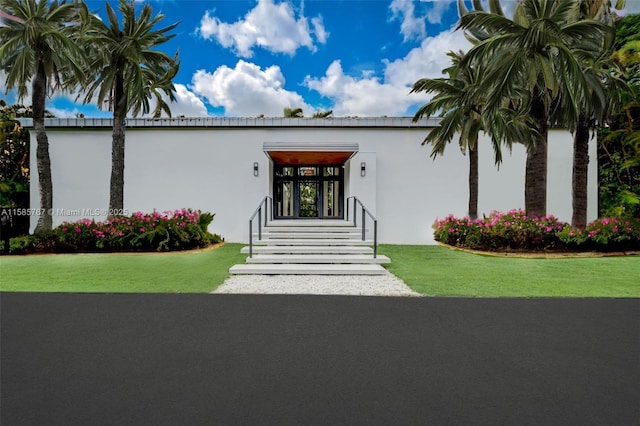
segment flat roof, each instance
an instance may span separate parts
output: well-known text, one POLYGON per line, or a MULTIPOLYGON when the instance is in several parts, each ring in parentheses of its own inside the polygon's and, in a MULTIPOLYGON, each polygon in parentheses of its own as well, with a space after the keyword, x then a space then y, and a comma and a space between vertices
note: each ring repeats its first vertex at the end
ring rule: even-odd
MULTIPOLYGON (((429 128, 436 127, 440 122, 441 118, 424 118, 414 123, 412 117, 347 117, 325 118, 284 118, 280 117, 268 118, 188 117, 177 117, 173 118, 126 118, 126 128, 264 128, 274 127, 283 128, 418 128, 429 128)), ((55 128, 112 128, 113 119, 109 118, 46 118, 44 127, 55 128)), ((33 128, 33 120, 29 118, 18 118, 23 127, 33 128)))

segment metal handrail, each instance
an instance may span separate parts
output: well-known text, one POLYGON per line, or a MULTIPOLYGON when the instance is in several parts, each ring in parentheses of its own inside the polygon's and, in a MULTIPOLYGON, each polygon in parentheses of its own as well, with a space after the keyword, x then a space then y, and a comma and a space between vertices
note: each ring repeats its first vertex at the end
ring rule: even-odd
POLYGON ((376 258, 377 256, 377 219, 373 215, 356 196, 351 196, 347 198, 346 205, 346 212, 347 220, 349 220, 349 200, 353 198, 353 223, 355 228, 357 225, 357 217, 356 213, 357 205, 358 203, 361 207, 362 215, 362 241, 365 241, 366 237, 366 214, 373 220, 373 230, 374 238, 373 257, 376 258))
POLYGON ((268 216, 273 221, 273 200, 271 196, 265 196, 261 201, 249 220, 249 257, 251 258, 253 254, 253 221, 258 215, 258 240, 262 239, 262 211, 264 205, 264 226, 266 226, 268 221, 268 216), (268 208, 268 202, 272 203, 271 204, 271 209, 268 208), (270 213, 270 216, 267 215, 270 213))

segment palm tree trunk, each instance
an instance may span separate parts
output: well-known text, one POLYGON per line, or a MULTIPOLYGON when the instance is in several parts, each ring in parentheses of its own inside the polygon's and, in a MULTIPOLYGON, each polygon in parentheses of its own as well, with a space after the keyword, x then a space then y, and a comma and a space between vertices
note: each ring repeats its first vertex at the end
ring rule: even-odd
POLYGON ((589 131, 588 124, 583 115, 581 115, 578 124, 574 137, 573 175, 572 178, 572 202, 573 206, 572 225, 577 228, 582 229, 586 226, 587 218, 588 186, 588 178, 587 180, 589 158, 588 157, 589 131))
POLYGON ((115 97, 113 129, 112 138, 112 168, 110 184, 110 196, 109 207, 110 211, 122 211, 124 207, 124 187, 125 135, 126 99, 124 95, 124 85, 122 76, 116 77, 116 84, 114 96, 115 97))
POLYGON ((38 172, 41 214, 39 215, 35 233, 52 229, 52 203, 53 195, 51 169, 51 164, 49 152, 49 145, 44 123, 45 104, 47 80, 44 68, 44 63, 40 61, 36 75, 34 77, 32 85, 32 101, 34 129, 36 133, 37 146, 36 153, 36 157, 38 172))
POLYGON ((468 214, 471 219, 477 219, 478 195, 479 180, 478 163, 478 153, 477 140, 476 143, 469 147, 469 197, 468 214))
POLYGON ((525 188, 525 209, 528 215, 546 216, 547 182, 547 146, 548 126, 544 103, 540 96, 536 96, 533 101, 531 108, 531 113, 535 117, 538 124, 538 130, 540 134, 540 138, 535 143, 534 149, 529 151, 527 155, 526 165, 525 188))

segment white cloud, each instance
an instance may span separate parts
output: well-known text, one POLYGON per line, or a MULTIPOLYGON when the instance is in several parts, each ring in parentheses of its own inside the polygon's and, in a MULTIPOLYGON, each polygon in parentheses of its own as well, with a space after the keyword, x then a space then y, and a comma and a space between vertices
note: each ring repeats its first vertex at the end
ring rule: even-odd
POLYGON ((315 35, 318 42, 322 44, 326 43, 327 38, 329 37, 329 33, 324 28, 322 16, 318 16, 311 19, 312 24, 313 28, 313 32, 315 35))
POLYGON ((201 69, 195 73, 192 80, 192 87, 195 93, 203 97, 212 105, 218 107, 225 107, 225 116, 257 116, 261 114, 268 116, 282 116, 284 107, 303 108, 306 117, 313 113, 313 108, 307 104, 299 94, 284 89, 285 79, 280 68, 274 65, 263 70, 255 64, 239 60, 234 68, 230 68, 225 65, 219 67, 212 74, 201 69))
POLYGON ((406 89, 381 82, 375 78, 355 78, 344 74, 340 61, 336 59, 327 69, 325 76, 318 78, 307 77, 304 82, 310 89, 318 91, 321 95, 331 98, 334 103, 333 110, 335 116, 367 116, 402 115, 410 105, 414 103, 417 99, 408 97, 406 89))
POLYGON ((413 39, 420 39, 425 37, 427 33, 426 22, 437 24, 441 23, 444 14, 455 0, 422 0, 418 1, 412 0, 393 0, 389 7, 393 14, 392 20, 401 20, 401 26, 400 31, 406 41, 413 39), (421 9, 425 9, 424 14, 418 15, 416 11, 416 4, 422 4, 421 9))
POLYGON ((403 34, 405 42, 406 41, 413 38, 420 38, 426 35, 425 17, 415 17, 415 6, 413 0, 393 0, 390 6, 390 8, 393 13, 392 20, 401 20, 401 33, 403 34))
POLYGON ((258 46, 274 53, 284 53, 293 56, 299 47, 305 47, 312 51, 317 50, 311 35, 314 34, 318 43, 325 43, 328 35, 324 28, 321 17, 314 17, 311 21, 314 30, 310 29, 307 18, 301 15, 297 17, 293 8, 287 1, 277 4, 272 0, 258 0, 256 7, 248 12, 244 18, 234 23, 226 23, 206 12, 197 31, 204 39, 216 39, 223 47, 233 49, 240 57, 250 58, 253 54, 253 47, 258 46))
MULTIPOLYGON (((172 117, 180 117, 178 116, 193 117, 206 116, 208 115, 206 107, 203 101, 195 94, 187 89, 186 85, 179 84, 175 84, 176 94, 175 92, 176 101, 170 104, 170 106, 172 117)), ((168 102, 168 99, 164 100, 168 102)))
POLYGON ((466 51, 471 47, 470 43, 466 40, 462 31, 447 30, 433 37, 428 37, 423 40, 420 46, 411 50, 404 58, 398 59, 392 62, 384 61, 387 65, 385 71, 385 81, 396 86, 404 86, 411 85, 420 78, 438 78, 443 77, 442 70, 450 66, 450 58, 445 54, 450 51, 466 51))
MULTIPOLYGON (((520 0, 500 0, 499 4, 505 16, 511 19, 516 8, 520 0)), ((481 2, 483 10, 489 12, 490 10, 489 4, 488 0, 483 0, 481 2)), ((468 10, 471 11, 475 10, 474 6, 469 0, 465 0, 465 4, 468 10)), ((457 11, 457 5, 456 8, 457 11)))
POLYGON ((57 108, 53 106, 47 106, 47 110, 51 113, 57 118, 76 118, 81 111, 77 108, 74 108, 70 110, 68 109, 63 109, 57 108))
MULTIPOLYGON (((176 83, 174 84, 175 90, 175 101, 171 102, 168 97, 164 92, 160 92, 163 99, 170 107, 171 115, 174 118, 182 116, 187 117, 198 117, 207 116, 208 112, 204 103, 197 95, 188 89, 185 85, 176 83)), ((150 99, 150 112, 142 117, 152 117, 156 104, 155 98, 150 99)), ((161 116, 165 117, 166 115, 163 111, 161 116)))
POLYGON ((355 77, 344 74, 340 61, 336 60, 328 68, 324 76, 319 78, 307 76, 305 80, 306 86, 335 102, 333 108, 335 116, 355 116, 406 115, 409 108, 426 102, 429 98, 423 94, 408 94, 412 86, 419 78, 435 78, 442 77, 442 70, 450 65, 446 52, 452 50, 467 50, 469 45, 461 32, 445 31, 437 36, 426 38, 419 47, 414 49, 405 57, 392 62, 384 61, 386 65, 383 81, 370 74, 355 77))
POLYGON ((437 24, 441 23, 442 17, 445 11, 447 11, 450 6, 455 0, 439 0, 435 1, 431 0, 433 1, 428 1, 428 3, 432 3, 433 6, 427 11, 426 16, 427 20, 431 23, 437 24))

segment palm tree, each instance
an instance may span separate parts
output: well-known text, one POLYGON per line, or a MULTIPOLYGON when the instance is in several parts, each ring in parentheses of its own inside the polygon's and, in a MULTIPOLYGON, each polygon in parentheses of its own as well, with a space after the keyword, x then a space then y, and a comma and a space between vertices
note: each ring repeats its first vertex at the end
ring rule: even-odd
POLYGON ((302 118, 303 116, 303 112, 302 108, 295 108, 285 107, 283 113, 285 118, 302 118))
POLYGON ((0 0, 0 8, 13 18, 5 21, 5 26, 0 27, 0 69, 6 72, 6 91, 17 88, 19 101, 28 95, 27 83, 32 80, 31 98, 33 111, 33 122, 37 143, 36 156, 40 194, 40 207, 44 213, 39 216, 36 231, 50 230, 52 226, 53 187, 52 182, 48 139, 44 122, 46 97, 48 92, 56 88, 68 88, 68 77, 73 77, 77 82, 83 79, 82 53, 77 44, 79 19, 77 3, 56 2, 29 0, 0 0))
MULTIPOLYGON (((438 113, 443 119, 440 125, 431 131, 421 144, 432 144, 431 158, 435 158, 438 154, 442 155, 447 144, 451 142, 455 133, 460 133, 459 146, 463 154, 469 152, 469 193, 468 214, 470 218, 475 219, 477 214, 479 179, 478 174, 478 140, 480 131, 490 132, 494 154, 495 164, 499 165, 503 161, 499 135, 508 132, 518 133, 522 131, 522 124, 528 121, 518 119, 519 115, 512 105, 507 103, 493 122, 484 122, 482 112, 484 100, 478 89, 481 79, 481 64, 460 66, 464 53, 449 52, 448 55, 451 59, 451 66, 442 72, 448 74, 448 78, 432 79, 420 79, 414 85, 410 93, 426 92, 437 94, 432 100, 420 108, 413 117, 414 122, 425 116, 432 116, 438 113)), ((477 44, 491 36, 487 33, 477 29, 464 34, 471 43, 477 44)), ((504 16, 498 0, 491 0, 489 4, 489 12, 504 16)), ((457 0, 460 16, 467 15, 469 11, 462 0, 457 0)), ((475 11, 485 11, 480 1, 474 0, 475 11)), ((504 139, 519 139, 524 143, 528 138, 523 136, 504 139)))
MULTIPOLYGON (((474 92, 478 79, 478 71, 470 67, 463 68, 459 66, 463 53, 448 52, 453 65, 442 72, 448 74, 448 78, 429 79, 425 78, 418 80, 413 86, 410 93, 436 93, 435 97, 416 112, 413 118, 414 123, 425 116, 432 116, 439 113, 443 118, 439 126, 433 129, 425 138, 421 145, 432 144, 432 150, 430 155, 433 159, 438 155, 443 155, 446 145, 451 142, 455 133, 460 132, 459 143, 460 148, 463 154, 469 152, 469 174, 468 178, 469 190, 468 215, 474 220, 477 216, 478 192, 478 134, 483 128, 480 115, 481 111, 480 99, 474 92)), ((500 151, 497 147, 496 154, 500 151)))
POLYGON ((546 215, 547 157, 547 138, 550 121, 560 121, 571 129, 576 125, 581 108, 589 97, 588 84, 583 73, 582 61, 587 57, 597 57, 600 47, 596 41, 603 39, 609 28, 600 21, 585 19, 571 20, 570 15, 575 5, 575 0, 523 0, 516 9, 513 20, 498 14, 475 11, 462 16, 459 28, 471 31, 482 31, 493 35, 472 48, 465 57, 462 64, 487 62, 481 91, 487 95, 486 112, 491 117, 504 105, 505 100, 525 99, 530 117, 534 120, 537 136, 533 145, 527 152, 525 187, 525 208, 529 214, 546 215))
POLYGON ((585 228, 587 220, 588 184, 587 177, 589 160, 588 151, 590 135, 596 126, 602 126, 608 123, 615 112, 619 110, 623 103, 624 94, 629 92, 629 88, 621 77, 621 73, 611 57, 612 49, 612 43, 606 42, 600 57, 585 64, 583 70, 587 83, 590 97, 583 106, 574 129, 574 145, 572 183, 572 226, 579 228, 585 228))
POLYGON ((410 93, 424 92, 437 94, 434 98, 418 110, 413 118, 414 123, 424 116, 432 116, 438 114, 443 118, 440 124, 427 135, 422 144, 432 144, 431 158, 443 154, 446 146, 450 143, 455 134, 459 134, 459 146, 463 154, 469 153, 469 194, 468 215, 474 220, 477 216, 478 192, 479 185, 478 170, 478 141, 481 130, 491 137, 495 165, 499 166, 502 161, 502 151, 501 144, 504 140, 511 149, 510 141, 516 140, 525 144, 531 144, 530 120, 525 111, 512 102, 504 104, 490 120, 486 120, 483 111, 485 100, 479 90, 483 71, 481 67, 465 66, 460 65, 464 56, 462 52, 448 52, 452 65, 443 71, 450 77, 437 79, 420 79, 414 85, 410 93))
POLYGON ((333 110, 328 110, 324 111, 319 111, 314 113, 312 117, 313 118, 328 118, 333 115, 333 110))
POLYGON ((91 102, 96 92, 98 108, 113 107, 112 166, 109 207, 111 211, 123 210, 124 204, 125 119, 129 112, 135 117, 141 113, 147 114, 151 111, 149 99, 154 97, 156 101, 154 116, 158 117, 163 111, 170 116, 170 109, 162 94, 175 101, 175 90, 172 80, 178 72, 177 54, 172 58, 163 52, 152 50, 157 46, 170 40, 174 35, 166 34, 176 27, 178 23, 156 30, 155 25, 163 19, 163 15, 159 14, 152 18, 152 7, 145 3, 137 19, 133 2, 119 0, 119 9, 124 21, 121 29, 115 10, 106 2, 108 25, 98 19, 87 14, 83 17, 89 22, 85 44, 91 65, 89 69, 96 70, 91 82, 86 88, 84 102, 91 102))
MULTIPOLYGON (((572 183, 572 226, 583 229, 586 225, 587 221, 588 191, 588 167, 589 159, 588 152, 590 129, 607 121, 612 112, 619 109, 621 102, 621 97, 628 89, 621 78, 612 57, 615 38, 613 29, 614 21, 611 15, 611 2, 607 0, 582 0, 575 5, 575 19, 596 19, 611 27, 611 31, 601 40, 600 54, 594 58, 587 58, 584 67, 584 72, 588 86, 589 96, 580 113, 574 131, 574 145, 572 183)), ((617 0, 616 9, 622 9, 624 5, 624 0, 617 0)))

